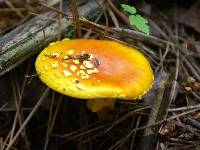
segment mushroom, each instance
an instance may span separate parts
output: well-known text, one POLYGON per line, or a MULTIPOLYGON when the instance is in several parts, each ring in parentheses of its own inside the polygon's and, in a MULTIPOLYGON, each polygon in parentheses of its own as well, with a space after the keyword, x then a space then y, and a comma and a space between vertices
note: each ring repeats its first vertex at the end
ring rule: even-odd
POLYGON ((152 85, 154 79, 153 72, 148 61, 140 52, 135 49, 113 41, 100 40, 84 39, 73 39, 75 40, 63 39, 65 40, 53 42, 39 54, 35 63, 36 69, 40 79, 48 86, 56 91, 69 96, 82 99, 87 99, 87 107, 93 112, 98 112, 106 108, 113 108, 114 106, 115 99, 133 100, 142 98, 142 96, 148 92, 152 85))

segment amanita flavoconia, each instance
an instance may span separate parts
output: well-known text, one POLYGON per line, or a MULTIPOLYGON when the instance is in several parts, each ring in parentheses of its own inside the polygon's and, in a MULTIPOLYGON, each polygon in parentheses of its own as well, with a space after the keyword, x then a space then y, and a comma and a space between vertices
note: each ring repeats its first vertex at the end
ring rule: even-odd
POLYGON ((36 70, 41 80, 48 86, 56 91, 72 97, 83 99, 87 99, 87 105, 90 110, 94 112, 97 112, 107 107, 114 107, 114 99, 118 98, 120 99, 131 100, 141 98, 151 87, 154 79, 153 72, 147 59, 137 50, 113 41, 84 39, 77 39, 73 40, 65 39, 63 40, 52 43, 40 53, 36 61, 36 70))

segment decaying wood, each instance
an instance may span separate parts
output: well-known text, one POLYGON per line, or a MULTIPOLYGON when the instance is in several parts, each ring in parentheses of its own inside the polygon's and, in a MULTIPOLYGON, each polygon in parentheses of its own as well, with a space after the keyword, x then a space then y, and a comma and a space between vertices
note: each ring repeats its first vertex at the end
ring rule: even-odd
MULTIPOLYGON (((168 84, 169 80, 169 74, 167 74, 163 72, 161 72, 158 79, 156 79, 155 84, 159 84, 155 86, 158 86, 157 92, 156 92, 157 94, 153 101, 152 107, 150 112, 149 117, 146 124, 148 126, 156 123, 156 121, 160 121, 160 117, 161 119, 163 116, 163 112, 166 112, 166 109, 164 109, 163 111, 162 106, 164 103, 169 103, 166 96, 164 98, 164 94, 167 89, 166 85, 168 84)), ((157 141, 155 133, 158 133, 152 128, 145 128, 143 135, 143 137, 140 145, 140 149, 144 150, 147 149, 154 149, 155 142, 157 141)))
MULTIPOLYGON (((0 38, 0 76, 4 74, 21 63, 34 54, 35 54, 41 51, 47 43, 57 40, 57 38, 61 31, 61 33, 63 33, 68 30, 71 24, 72 26, 72 20, 68 19, 64 16, 63 16, 60 21, 61 23, 60 27, 55 18, 58 14, 59 13, 50 11, 42 14, 33 18, 24 24, 18 27, 9 33, 4 36, 0 38)), ((81 4, 78 9, 81 16, 86 16, 91 14, 99 9, 99 7, 95 1, 96 0, 92 0, 81 4)), ((70 15, 70 6, 69 4, 65 4, 66 8, 64 12, 65 13, 69 15, 70 15)), ((102 0, 98 2, 102 3, 102 0)))
MULTIPOLYGON (((148 126, 154 124, 158 121, 162 121, 162 120, 166 119, 168 112, 169 106, 170 106, 172 101, 175 99, 177 92, 177 82, 179 61, 178 61, 176 70, 175 74, 173 71, 170 75, 167 75, 163 78, 160 79, 160 84, 158 90, 158 94, 155 99, 150 113, 149 118, 146 125, 148 126)), ((140 148, 143 149, 155 149, 154 145, 155 146, 156 145, 158 133, 159 128, 158 127, 156 128, 146 128, 144 131, 144 137, 141 143, 145 143, 146 144, 141 144, 140 148)))

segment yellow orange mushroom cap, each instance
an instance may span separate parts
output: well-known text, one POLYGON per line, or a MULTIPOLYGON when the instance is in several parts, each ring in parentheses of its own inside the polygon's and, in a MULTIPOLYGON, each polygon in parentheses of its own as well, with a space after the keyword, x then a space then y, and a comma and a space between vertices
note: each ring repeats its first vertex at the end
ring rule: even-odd
POLYGON ((73 40, 65 39, 63 40, 52 43, 39 54, 35 63, 36 69, 40 79, 48 86, 54 90, 69 96, 84 99, 109 98, 132 99, 141 98, 151 87, 154 79, 153 72, 149 63, 147 59, 137 50, 132 48, 113 41, 100 40, 84 39, 75 39, 73 40))

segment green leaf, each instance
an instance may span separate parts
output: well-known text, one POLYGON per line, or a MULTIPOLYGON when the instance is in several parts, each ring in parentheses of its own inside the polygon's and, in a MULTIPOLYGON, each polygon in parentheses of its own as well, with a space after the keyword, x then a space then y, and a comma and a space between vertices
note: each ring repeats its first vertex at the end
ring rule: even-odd
POLYGON ((121 6, 123 9, 123 11, 127 12, 133 15, 137 13, 135 12, 137 12, 135 7, 124 4, 121 4, 121 6))
POLYGON ((129 16, 129 20, 130 24, 136 26, 136 27, 138 30, 143 32, 147 34, 148 36, 149 34, 149 27, 148 22, 145 18, 140 15, 136 14, 138 15, 131 15, 129 16))

